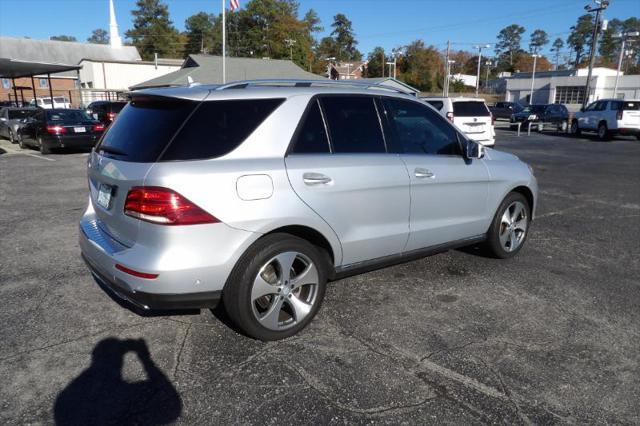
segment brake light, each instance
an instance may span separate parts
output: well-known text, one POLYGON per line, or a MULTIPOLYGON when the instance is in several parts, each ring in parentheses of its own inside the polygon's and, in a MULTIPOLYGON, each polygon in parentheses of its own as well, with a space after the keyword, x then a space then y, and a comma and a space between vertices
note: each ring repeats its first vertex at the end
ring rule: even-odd
POLYGON ((495 125, 495 120, 496 120, 494 115, 493 114, 489 114, 491 115, 491 124, 494 125, 495 125))
POLYGON ((62 126, 58 125, 47 125, 46 129, 48 133, 55 134, 62 134, 66 133, 66 129, 62 126))
POLYGON ((115 118, 117 114, 113 112, 109 112, 108 114, 107 112, 107 118, 111 121, 113 121, 115 118))
POLYGON ((161 187, 133 187, 128 193, 126 199, 124 209, 125 214, 148 222, 165 225, 189 225, 209 223, 216 223, 220 221, 178 193, 170 189, 161 187))
POLYGON ((120 264, 115 264, 115 268, 130 275, 132 275, 141 278, 149 279, 153 279, 157 278, 160 274, 156 274, 146 273, 134 270, 126 267, 120 264))
POLYGON ((452 124, 454 121, 454 116, 453 112, 448 112, 446 113, 446 117, 452 124))
POLYGON ((623 111, 624 110, 620 109, 617 111, 616 118, 618 120, 622 120, 623 118, 623 111))
POLYGON ((93 125, 93 131, 96 132, 104 131, 105 129, 105 128, 104 124, 95 124, 97 125, 93 125))

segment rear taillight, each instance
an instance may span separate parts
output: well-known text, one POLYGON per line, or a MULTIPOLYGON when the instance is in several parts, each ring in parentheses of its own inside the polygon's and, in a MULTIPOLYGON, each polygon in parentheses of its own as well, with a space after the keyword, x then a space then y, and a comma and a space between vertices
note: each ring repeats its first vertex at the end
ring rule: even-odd
POLYGON ((46 129, 48 133, 55 134, 62 134, 66 133, 66 131, 65 127, 58 125, 47 125, 46 129))
POLYGON ((113 112, 109 112, 108 114, 107 112, 107 118, 111 121, 113 121, 115 118, 117 114, 113 112))
POLYGON ((454 121, 454 116, 453 112, 448 112, 446 113, 446 117, 452 124, 454 121))
POLYGON ((158 224, 167 225, 189 225, 211 223, 219 222, 219 220, 202 209, 181 195, 171 189, 160 187, 133 187, 128 193, 126 199, 124 209, 125 214, 142 220, 158 224))
POLYGON ((494 115, 493 114, 489 114, 491 115, 491 121, 492 125, 495 125, 495 120, 496 120, 494 115))
POLYGON ((93 125, 93 131, 96 132, 100 132, 105 130, 105 126, 102 124, 95 124, 97 125, 93 125))
POLYGON ((622 120, 623 118, 623 111, 624 110, 620 109, 617 111, 616 118, 618 120, 622 120))

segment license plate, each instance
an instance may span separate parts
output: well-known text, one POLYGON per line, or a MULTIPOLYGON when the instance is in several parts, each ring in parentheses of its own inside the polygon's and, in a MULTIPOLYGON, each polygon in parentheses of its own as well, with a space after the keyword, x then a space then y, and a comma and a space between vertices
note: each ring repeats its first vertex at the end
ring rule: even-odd
POLYGON ((84 133, 86 132, 86 128, 84 127, 74 127, 74 132, 77 133, 84 133))
POLYGON ((101 206, 106 209, 110 209, 110 204, 112 192, 112 186, 105 184, 100 184, 97 200, 97 203, 101 206))

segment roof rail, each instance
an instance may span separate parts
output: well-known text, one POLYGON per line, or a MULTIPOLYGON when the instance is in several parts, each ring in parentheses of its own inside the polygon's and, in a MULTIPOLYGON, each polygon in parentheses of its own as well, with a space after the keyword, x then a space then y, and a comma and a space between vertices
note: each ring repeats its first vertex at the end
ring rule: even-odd
POLYGON ((375 83, 352 81, 318 80, 290 79, 260 79, 258 80, 252 80, 238 81, 218 86, 213 90, 243 89, 252 86, 264 86, 287 87, 336 86, 351 87, 363 89, 369 89, 382 90, 406 94, 412 93, 396 88, 375 83))

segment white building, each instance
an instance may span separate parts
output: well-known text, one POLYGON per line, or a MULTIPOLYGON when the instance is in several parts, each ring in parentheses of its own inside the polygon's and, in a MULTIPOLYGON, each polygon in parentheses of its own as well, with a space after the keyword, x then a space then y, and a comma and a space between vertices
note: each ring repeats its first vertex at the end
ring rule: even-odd
MULTIPOLYGON (((531 94, 532 73, 515 73, 512 77, 507 79, 507 86, 505 100, 525 104, 535 104, 558 103, 566 105, 572 111, 577 111, 582 105, 585 95, 585 89, 588 71, 586 68, 576 70, 546 71, 535 73, 533 96, 531 94)), ((593 69, 588 103, 599 99, 613 97, 616 75, 616 70, 597 67, 593 69)), ((619 79, 616 97, 622 99, 640 99, 640 75, 625 75, 621 71, 619 79)))
POLYGON ((477 82, 477 76, 475 75, 470 75, 458 73, 459 74, 454 74, 450 76, 451 81, 458 80, 458 81, 462 81, 465 86, 471 87, 475 87, 477 82))

